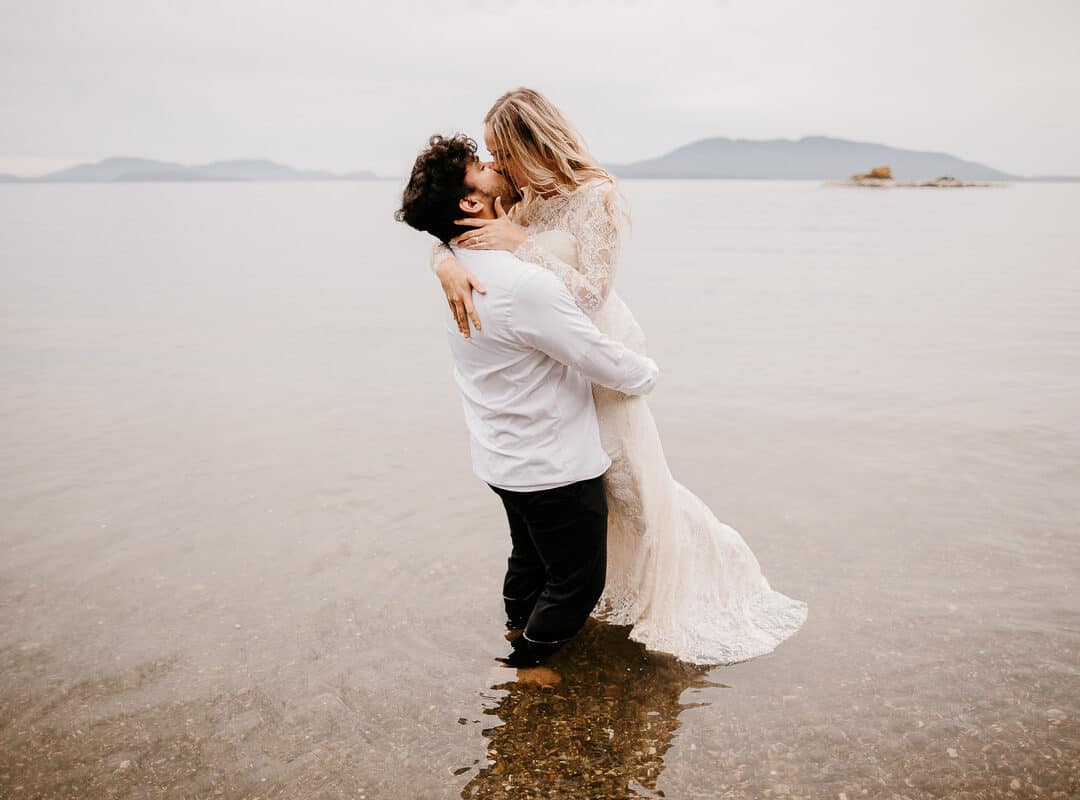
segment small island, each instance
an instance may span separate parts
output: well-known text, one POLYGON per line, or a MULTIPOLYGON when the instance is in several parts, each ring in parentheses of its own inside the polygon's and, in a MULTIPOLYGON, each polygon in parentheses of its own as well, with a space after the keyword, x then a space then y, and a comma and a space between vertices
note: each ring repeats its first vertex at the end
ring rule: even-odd
POLYGON ((996 184, 984 182, 969 182, 960 180, 954 177, 942 176, 931 180, 915 181, 901 181, 893 179, 891 166, 879 166, 872 168, 869 172, 856 174, 844 181, 835 181, 830 185, 882 188, 904 187, 927 188, 950 188, 989 187, 1003 184, 996 184))

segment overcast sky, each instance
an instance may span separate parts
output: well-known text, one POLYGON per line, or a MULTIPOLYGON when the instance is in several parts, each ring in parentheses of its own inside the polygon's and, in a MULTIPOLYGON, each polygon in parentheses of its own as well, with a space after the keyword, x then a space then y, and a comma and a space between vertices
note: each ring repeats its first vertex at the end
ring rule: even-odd
POLYGON ((482 117, 496 96, 523 84, 544 91, 567 112, 600 160, 614 163, 650 157, 704 137, 793 138, 819 134, 950 153, 1019 174, 1080 174, 1080 0, 846 0, 614 1, 430 2, 164 0, 0 0, 0 172, 33 175, 78 162, 124 154, 192 163, 238 157, 264 157, 302 167, 344 171, 367 168, 386 175, 404 175, 428 133, 459 130, 480 136, 482 117))

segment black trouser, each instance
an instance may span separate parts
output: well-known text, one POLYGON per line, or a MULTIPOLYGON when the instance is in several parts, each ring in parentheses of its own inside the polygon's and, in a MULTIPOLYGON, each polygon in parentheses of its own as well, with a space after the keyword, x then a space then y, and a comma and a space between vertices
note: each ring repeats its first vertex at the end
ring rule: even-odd
POLYGON ((605 584, 607 531, 607 508, 602 476, 558 488, 533 492, 516 492, 492 487, 502 500, 508 517, 512 544, 503 592, 509 623, 515 627, 524 627, 523 638, 543 655, 550 654, 582 628, 601 595, 605 584))

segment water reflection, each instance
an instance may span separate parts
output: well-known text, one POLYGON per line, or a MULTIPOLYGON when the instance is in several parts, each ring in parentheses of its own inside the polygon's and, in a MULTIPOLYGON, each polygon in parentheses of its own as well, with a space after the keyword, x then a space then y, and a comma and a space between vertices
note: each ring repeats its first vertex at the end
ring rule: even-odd
POLYGON ((461 791, 465 800, 489 800, 560 797, 587 797, 593 800, 655 796, 656 784, 682 710, 708 704, 680 702, 681 695, 689 688, 724 685, 705 680, 708 668, 686 665, 666 656, 646 653, 643 647, 626 639, 627 629, 589 621, 584 631, 545 668, 507 673, 510 679, 491 688, 507 693, 483 713, 497 717, 502 724, 483 731, 489 739, 488 763, 461 791))

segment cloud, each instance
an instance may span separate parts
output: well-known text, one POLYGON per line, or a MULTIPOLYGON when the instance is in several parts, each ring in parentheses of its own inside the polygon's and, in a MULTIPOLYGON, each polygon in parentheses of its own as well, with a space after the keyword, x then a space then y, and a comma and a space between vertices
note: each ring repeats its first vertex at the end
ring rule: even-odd
POLYGON ((1018 173, 1080 172, 1080 109, 1062 99, 1076 95, 1080 61, 1069 38, 1080 22, 1080 4, 1068 2, 860 2, 845 0, 816 4, 771 0, 718 2, 509 2, 360 4, 353 2, 109 2, 39 2, 4 2, 0 46, 1 159, 90 159, 125 153, 191 162, 238 156, 270 157, 305 167, 336 169, 368 168, 401 175, 430 131, 463 130, 479 137, 481 117, 496 97, 508 88, 527 84, 547 92, 575 121, 600 159, 615 162, 648 157, 704 136, 791 137, 820 133, 954 153, 1018 173))

